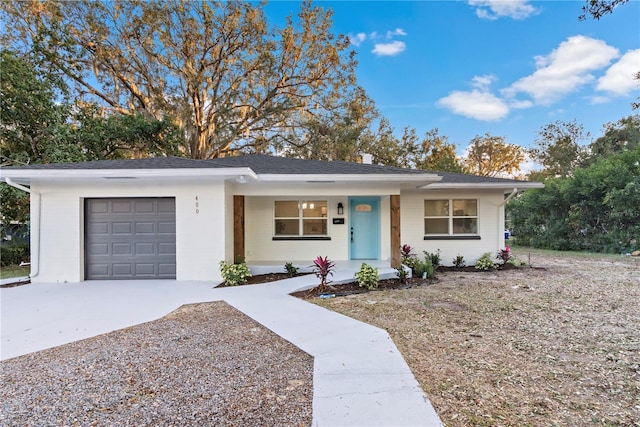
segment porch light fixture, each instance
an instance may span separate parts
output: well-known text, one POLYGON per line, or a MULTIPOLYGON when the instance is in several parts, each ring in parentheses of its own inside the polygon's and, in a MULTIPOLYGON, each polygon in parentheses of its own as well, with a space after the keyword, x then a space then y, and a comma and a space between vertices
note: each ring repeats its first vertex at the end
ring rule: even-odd
POLYGON ((246 184, 248 182, 247 178, 243 175, 239 175, 241 176, 236 177, 236 182, 240 184, 246 184))
POLYGON ((338 215, 343 215, 344 211, 344 208, 342 202, 339 202, 337 206, 337 211, 338 215))

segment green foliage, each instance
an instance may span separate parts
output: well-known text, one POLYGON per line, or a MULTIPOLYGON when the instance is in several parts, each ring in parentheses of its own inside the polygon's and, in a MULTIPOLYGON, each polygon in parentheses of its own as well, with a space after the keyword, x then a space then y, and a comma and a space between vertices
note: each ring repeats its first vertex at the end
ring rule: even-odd
POLYGON ((464 268, 466 263, 463 256, 459 254, 453 259, 453 265, 457 268, 464 268))
POLYGON ((425 259, 429 260, 432 265, 434 269, 441 265, 441 252, 438 248, 436 252, 431 253, 427 251, 423 251, 425 258, 425 259))
POLYGON ((295 276, 298 272, 299 268, 294 266, 293 263, 289 262, 286 262, 284 266, 285 271, 288 275, 293 276, 295 276))
POLYGON ((640 146, 596 161, 590 166, 576 169, 572 177, 564 179, 549 179, 545 181, 545 188, 528 191, 508 205, 513 232, 517 236, 519 244, 538 248, 615 253, 623 253, 635 250, 640 239, 640 216, 637 211, 640 204, 640 146))
POLYGON ((378 287, 379 276, 378 269, 371 266, 363 262, 359 271, 355 273, 355 277, 357 282, 360 287, 365 288, 370 290, 375 289, 378 287))
POLYGON ((583 126, 575 121, 569 122, 559 121, 545 125, 538 131, 538 135, 535 141, 536 147, 530 151, 531 157, 536 160, 543 166, 543 170, 535 174, 534 179, 543 179, 549 177, 567 177, 572 176, 574 170, 581 165, 587 155, 582 143, 589 135, 585 134, 583 126))
POLYGON ((485 253, 476 261, 475 268, 480 270, 487 271, 491 269, 495 268, 495 265, 492 257, 490 253, 488 252, 486 253, 485 253))
POLYGON ((234 286, 244 284, 246 283, 248 278, 252 276, 248 267, 245 262, 239 263, 235 263, 233 264, 223 260, 219 264, 221 275, 225 283, 230 286, 234 286))
POLYGON ((304 126, 311 116, 321 123, 339 111, 346 112, 358 89, 355 73, 356 61, 347 36, 333 34, 332 11, 305 1, 279 25, 268 22, 261 3, 226 1, 192 2, 177 1, 101 2, 79 0, 63 1, 4 2, 5 42, 15 48, 38 49, 48 66, 75 82, 76 92, 91 102, 98 103, 110 113, 131 114, 138 111, 148 117, 171 116, 187 137, 183 149, 193 158, 210 158, 225 154, 268 149, 277 140, 309 141, 304 126))
POLYGON ((28 244, 24 243, 11 243, 0 246, 0 265, 4 267, 9 266, 18 265, 22 262, 28 262, 30 257, 30 248, 28 244))
POLYGON ((517 257, 513 255, 511 255, 507 261, 506 262, 506 263, 516 267, 522 267, 527 265, 525 261, 520 259, 517 257))
POLYGON ((415 267, 414 265, 413 272, 414 276, 420 278, 424 277, 426 278, 430 278, 434 277, 435 273, 435 269, 432 263, 430 258, 425 258, 425 261, 419 260, 417 261, 415 267))
POLYGON ((406 280, 408 277, 409 272, 401 265, 400 267, 395 268, 396 272, 396 276, 400 281, 402 284, 406 283, 406 280))
POLYGON ((512 175, 516 175, 521 169, 521 165, 525 160, 526 150, 521 146, 514 144, 509 144, 504 137, 491 135, 487 133, 483 136, 477 136, 472 139, 467 151, 467 156, 465 160, 465 165, 469 173, 481 176, 492 177, 503 174, 512 175))

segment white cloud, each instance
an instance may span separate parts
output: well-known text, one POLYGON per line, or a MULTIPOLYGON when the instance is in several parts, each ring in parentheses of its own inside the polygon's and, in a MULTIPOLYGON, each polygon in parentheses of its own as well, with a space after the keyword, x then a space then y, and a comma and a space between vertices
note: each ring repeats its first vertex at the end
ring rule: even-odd
POLYGON ((472 80, 472 86, 482 91, 486 91, 488 90, 490 85, 497 79, 494 75, 485 75, 481 76, 474 76, 472 80))
POLYGON ((357 47, 361 45, 362 42, 366 40, 366 34, 364 33, 356 33, 358 34, 354 35, 349 34, 348 36, 351 44, 357 47))
POLYGON ((372 52, 373 53, 379 56, 394 56, 399 54, 406 49, 406 44, 401 41, 394 41, 387 43, 376 43, 372 52))
POLYGON ((404 30, 400 28, 396 28, 395 30, 391 31, 387 31, 386 36, 387 39, 390 39, 394 37, 395 36, 406 36, 407 34, 404 30))
POLYGON ((503 90, 503 94, 508 97, 513 97, 519 93, 529 94, 534 100, 536 104, 549 105, 556 101, 565 95, 574 91, 595 79, 591 72, 605 67, 614 59, 619 56, 619 51, 615 48, 608 45, 603 41, 579 35, 571 37, 565 41, 549 55, 536 57, 536 71, 532 74, 518 80, 508 88, 503 90))
POLYGON ((518 20, 525 19, 530 16, 538 13, 538 10, 529 3, 529 0, 469 0, 468 4, 476 8, 476 13, 478 17, 482 19, 495 20, 503 17, 507 17, 518 20))
POLYGON ((614 95, 623 96, 628 94, 638 87, 639 81, 633 78, 640 70, 640 49, 629 51, 616 63, 611 66, 604 75, 598 81, 596 89, 602 91, 608 92, 614 95))
POLYGON ((447 96, 438 100, 437 105, 441 107, 446 108, 456 114, 482 121, 492 121, 499 120, 507 116, 509 112, 509 107, 505 102, 491 93, 483 90, 474 89, 471 91, 453 91, 447 96))

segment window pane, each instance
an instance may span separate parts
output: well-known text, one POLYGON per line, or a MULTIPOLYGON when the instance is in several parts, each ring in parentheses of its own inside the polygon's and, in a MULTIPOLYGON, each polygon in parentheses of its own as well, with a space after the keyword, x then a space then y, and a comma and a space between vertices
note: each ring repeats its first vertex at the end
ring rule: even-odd
POLYGON ((477 200, 453 200, 453 210, 454 208, 453 216, 477 216, 477 200))
POLYGON ((327 201, 303 201, 302 205, 303 209, 303 217, 314 217, 319 218, 327 216, 327 201))
POLYGON ((424 200, 424 216, 449 216, 449 200, 424 200))
POLYGON ((297 201, 275 201, 275 217, 299 217, 298 203, 297 201))
POLYGON ((428 217, 425 221, 425 234, 449 234, 449 218, 437 219, 429 219, 428 217))
POLYGON ((453 234, 477 234, 477 218, 453 218, 453 234))
POLYGON ((327 235, 327 219, 304 219, 303 222, 303 235, 307 236, 308 235, 327 235))
POLYGON ((299 235, 299 219, 275 219, 275 235, 299 235))

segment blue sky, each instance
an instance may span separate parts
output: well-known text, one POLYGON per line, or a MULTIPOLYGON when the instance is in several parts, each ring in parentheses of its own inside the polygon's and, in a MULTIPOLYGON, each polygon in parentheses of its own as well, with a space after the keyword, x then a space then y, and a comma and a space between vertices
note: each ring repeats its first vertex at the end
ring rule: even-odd
MULTIPOLYGON (((577 21, 584 1, 462 0, 458 1, 318 1, 314 4, 334 10, 334 33, 349 34, 359 62, 357 73, 358 79, 380 111, 398 131, 405 126, 414 127, 420 135, 435 127, 463 152, 473 137, 487 133, 506 137, 508 142, 531 147, 538 131, 543 125, 559 120, 566 121, 578 120, 594 138, 602 135, 602 125, 632 114, 631 103, 640 95, 639 82, 631 78, 640 68, 640 0, 633 0, 599 20, 577 21)), ((275 1, 266 6, 267 17, 276 19, 298 8, 298 2, 275 1)))

